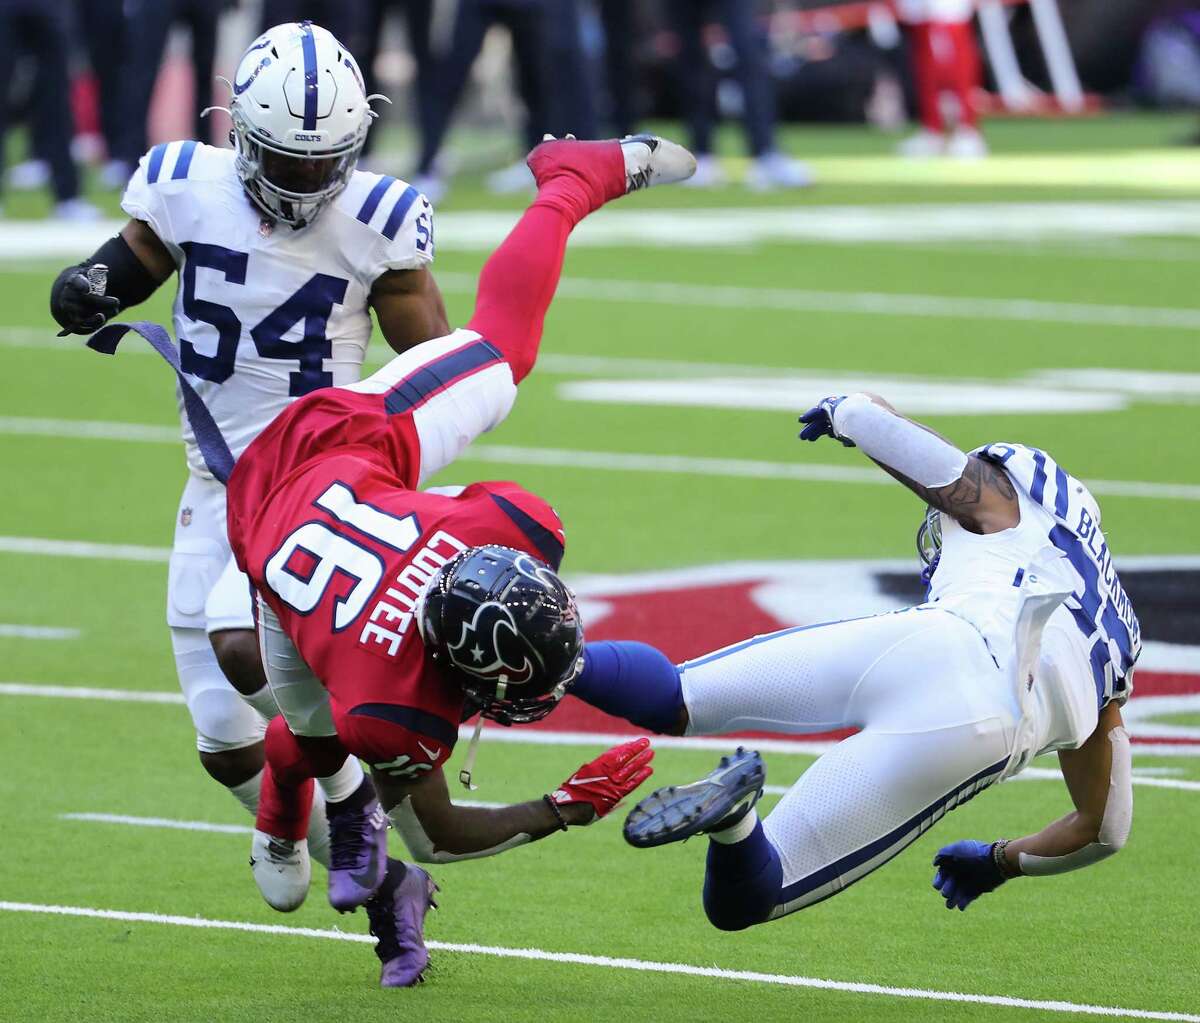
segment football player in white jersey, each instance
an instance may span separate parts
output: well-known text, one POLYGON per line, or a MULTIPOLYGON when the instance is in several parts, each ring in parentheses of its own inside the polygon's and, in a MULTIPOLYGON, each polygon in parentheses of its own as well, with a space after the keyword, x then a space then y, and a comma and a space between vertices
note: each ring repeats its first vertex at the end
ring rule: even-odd
POLYGON ((1017 876, 1056 874, 1095 863, 1123 847, 1132 819, 1131 752, 1121 716, 1140 646, 1138 621, 1113 567, 1093 495, 1041 451, 1013 444, 992 444, 968 454, 870 394, 826 399, 802 417, 806 441, 829 435, 861 450, 926 502, 930 510, 920 535, 928 560, 929 597, 923 605, 888 614, 780 631, 674 666, 659 652, 642 644, 590 643, 572 693, 601 708, 659 732, 703 735, 755 730, 800 734, 851 728, 859 730, 816 760, 762 822, 753 809, 766 777, 760 755, 740 749, 697 783, 657 790, 629 813, 624 834, 635 847, 656 846, 705 832, 711 838, 703 901, 709 920, 720 929, 739 929, 799 910, 836 894, 895 856, 944 815, 991 784, 1012 777, 1039 754, 1056 750, 1075 810, 1031 836, 993 842, 959 841, 938 851, 935 885, 950 908, 965 909, 976 897, 1017 876))
MULTIPOLYGON (((130 221, 89 259, 61 272, 52 289, 51 309, 65 333, 91 334, 119 311, 141 303, 175 272, 179 273, 173 316, 184 372, 209 409, 235 456, 292 400, 319 388, 358 381, 375 316, 387 343, 398 352, 450 332, 440 293, 428 268, 434 254, 431 204, 413 187, 396 178, 355 170, 373 115, 355 59, 329 31, 306 22, 275 26, 256 40, 242 57, 231 84, 232 151, 188 140, 157 145, 142 158, 121 199, 130 221)), ((227 540, 225 487, 210 476, 180 404, 189 475, 179 506, 169 569, 167 616, 179 678, 194 725, 201 763, 253 814, 258 802, 265 721, 278 713, 259 662, 248 580, 236 569, 227 540)), ((337 803, 347 827, 385 827, 357 762, 350 758, 342 772, 322 782, 332 813, 337 803)), ((326 815, 315 805, 311 837, 313 855, 327 860, 326 815)))

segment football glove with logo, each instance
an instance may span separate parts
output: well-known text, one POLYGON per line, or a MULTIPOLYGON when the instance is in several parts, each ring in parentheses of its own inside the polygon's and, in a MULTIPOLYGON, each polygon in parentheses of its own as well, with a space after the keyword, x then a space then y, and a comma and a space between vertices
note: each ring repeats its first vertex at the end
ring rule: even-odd
POLYGON ((840 441, 844 446, 855 447, 854 442, 838 434, 834 425, 834 413, 838 405, 845 399, 845 395, 827 397, 799 417, 799 422, 807 424, 799 435, 800 439, 813 442, 824 436, 830 436, 840 441))
POLYGON ((945 899, 947 908, 965 910, 969 904, 982 894, 992 891, 1009 879, 1002 871, 995 854, 995 844, 966 839, 942 847, 933 860, 933 865, 938 868, 932 885, 945 899))
POLYGON ((654 753, 648 738, 640 738, 611 748, 592 761, 583 765, 548 797, 555 805, 562 806, 573 803, 587 803, 592 807, 593 815, 586 823, 600 819, 612 811, 621 800, 632 792, 654 772, 651 763, 654 753))

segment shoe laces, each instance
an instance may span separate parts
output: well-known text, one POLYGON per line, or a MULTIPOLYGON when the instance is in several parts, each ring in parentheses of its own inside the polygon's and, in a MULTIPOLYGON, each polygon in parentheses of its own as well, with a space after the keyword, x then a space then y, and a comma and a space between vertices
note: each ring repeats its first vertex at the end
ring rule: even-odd
POLYGON ((395 912, 395 890, 387 892, 381 892, 366 902, 365 907, 369 923, 369 932, 376 940, 375 951, 381 962, 387 962, 399 956, 402 952, 395 912))
POLYGON ((362 811, 352 811, 329 817, 328 821, 330 837, 330 869, 340 870, 351 869, 357 866, 363 847, 363 839, 369 837, 370 823, 370 815, 362 811))

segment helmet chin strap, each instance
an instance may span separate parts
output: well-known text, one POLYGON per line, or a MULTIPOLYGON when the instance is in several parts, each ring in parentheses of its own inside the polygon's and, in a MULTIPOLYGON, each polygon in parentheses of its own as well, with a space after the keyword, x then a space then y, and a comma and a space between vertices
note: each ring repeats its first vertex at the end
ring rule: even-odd
MULTIPOLYGON (((472 784, 472 775, 482 731, 484 715, 480 713, 475 726, 459 776, 460 783, 469 791, 477 791, 478 787, 472 784)), ((507 676, 501 676, 501 680, 496 684, 495 700, 503 700, 507 687, 507 676)))

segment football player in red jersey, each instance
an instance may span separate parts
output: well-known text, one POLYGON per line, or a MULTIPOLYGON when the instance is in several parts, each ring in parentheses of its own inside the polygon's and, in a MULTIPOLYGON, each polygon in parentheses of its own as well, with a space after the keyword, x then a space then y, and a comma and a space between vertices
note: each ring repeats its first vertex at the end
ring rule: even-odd
POLYGON ((339 910, 367 906, 386 987, 415 983, 427 962, 421 927, 435 887, 423 869, 387 859, 383 809, 419 861, 439 862, 490 855, 602 817, 651 774, 649 742, 643 738, 608 751, 543 798, 494 810, 452 805, 442 769, 457 739, 459 723, 476 711, 506 724, 533 721, 550 712, 583 665, 583 633, 573 596, 555 574, 565 546, 562 524, 549 504, 512 482, 479 483, 463 488, 419 488, 479 435, 502 422, 533 363, 570 232, 586 215, 631 190, 690 177, 696 163, 686 149, 643 134, 609 142, 547 141, 527 160, 540 189, 537 197, 481 272, 475 310, 467 328, 412 348, 361 383, 318 391, 293 403, 244 451, 228 482, 228 527, 233 552, 257 590, 260 643, 264 668, 282 713, 266 732, 267 760, 250 864, 269 904, 286 911, 302 903, 310 878, 305 836, 312 778, 334 774, 351 754, 369 762, 382 806, 372 799, 360 808, 361 828, 343 829, 332 850, 329 899, 339 910))

